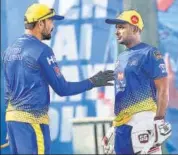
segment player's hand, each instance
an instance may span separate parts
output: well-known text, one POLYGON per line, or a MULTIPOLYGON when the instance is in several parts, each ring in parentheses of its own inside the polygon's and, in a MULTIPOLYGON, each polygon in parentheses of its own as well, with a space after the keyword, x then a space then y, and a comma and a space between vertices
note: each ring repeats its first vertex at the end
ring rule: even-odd
POLYGON ((171 125, 170 123, 164 121, 164 119, 159 119, 161 120, 154 120, 154 131, 155 141, 155 145, 159 145, 158 146, 162 144, 165 140, 169 138, 172 132, 171 125))
POLYGON ((112 70, 107 70, 105 71, 101 71, 94 75, 93 77, 89 78, 89 80, 93 83, 94 87, 109 86, 113 86, 114 84, 109 81, 113 81, 114 79, 114 71, 112 70))
POLYGON ((145 144, 144 149, 143 147, 140 154, 152 154, 151 151, 152 148, 158 147, 165 141, 170 137, 171 133, 172 132, 170 123, 164 121, 166 120, 163 119, 155 119, 154 122, 154 126, 153 131, 152 129, 149 136, 149 140, 147 144, 145 144))

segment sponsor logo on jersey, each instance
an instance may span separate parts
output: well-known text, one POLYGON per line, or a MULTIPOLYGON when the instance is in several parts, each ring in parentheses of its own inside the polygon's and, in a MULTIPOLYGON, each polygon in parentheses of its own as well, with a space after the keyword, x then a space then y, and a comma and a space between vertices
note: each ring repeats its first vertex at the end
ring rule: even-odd
POLYGON ((163 58, 162 54, 158 51, 155 51, 154 53, 154 57, 158 60, 163 58))
POLYGON ((138 64, 138 60, 134 59, 135 60, 131 60, 129 63, 130 66, 137 66, 138 64))
POLYGON ((47 57, 48 64, 50 65, 56 62, 56 60, 55 56, 49 56, 51 57, 47 57))
POLYGON ((161 69, 162 73, 166 73, 167 71, 166 72, 166 68, 165 64, 160 64, 159 67, 161 69))
POLYGON ((61 74, 60 70, 58 66, 54 66, 53 68, 55 72, 58 77, 62 75, 61 74))

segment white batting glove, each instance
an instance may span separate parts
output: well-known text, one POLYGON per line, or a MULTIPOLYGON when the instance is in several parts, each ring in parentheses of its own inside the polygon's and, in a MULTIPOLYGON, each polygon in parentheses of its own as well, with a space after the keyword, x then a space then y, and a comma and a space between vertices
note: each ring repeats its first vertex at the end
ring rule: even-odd
POLYGON ((171 124, 167 122, 166 123, 164 119, 157 119, 159 120, 154 120, 154 129, 151 131, 149 141, 142 150, 140 154, 151 154, 151 152, 149 152, 152 147, 160 146, 161 144, 169 138, 172 132, 171 128, 171 124))
POLYGON ((164 119, 160 119, 162 120, 154 120, 154 131, 155 141, 155 145, 161 145, 165 140, 169 138, 172 132, 171 125, 170 123, 164 121, 164 119))
POLYGON ((114 151, 114 136, 115 138, 114 134, 114 130, 115 132, 114 127, 110 127, 106 134, 107 135, 103 137, 102 142, 102 143, 104 154, 115 154, 114 151))

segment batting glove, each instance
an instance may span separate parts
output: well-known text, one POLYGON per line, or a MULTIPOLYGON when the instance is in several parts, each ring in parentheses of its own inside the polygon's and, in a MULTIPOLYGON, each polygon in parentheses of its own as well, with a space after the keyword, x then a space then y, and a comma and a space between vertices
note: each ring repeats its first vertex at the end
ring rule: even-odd
POLYGON ((88 79, 93 83, 94 87, 109 86, 113 86, 114 84, 109 82, 109 81, 113 81, 114 79, 114 71, 110 70, 105 70, 107 71, 101 71, 97 73, 97 74, 90 78, 88 79))
POLYGON ((167 122, 166 123, 164 119, 159 119, 161 120, 154 120, 154 129, 155 141, 155 145, 159 145, 158 146, 162 144, 165 140, 169 138, 172 132, 171 125, 171 124, 167 122))
POLYGON ((114 147, 114 137, 115 139, 114 131, 114 127, 113 127, 109 128, 109 129, 106 134, 107 135, 103 137, 102 141, 102 145, 104 154, 108 154, 106 155, 111 154, 115 154, 114 147))

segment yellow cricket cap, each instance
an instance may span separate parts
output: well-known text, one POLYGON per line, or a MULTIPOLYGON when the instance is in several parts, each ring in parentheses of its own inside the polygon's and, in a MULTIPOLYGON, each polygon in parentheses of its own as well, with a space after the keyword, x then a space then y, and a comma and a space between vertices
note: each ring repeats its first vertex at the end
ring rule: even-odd
POLYGON ((118 24, 131 23, 129 24, 134 25, 141 29, 142 30, 144 26, 144 25, 141 15, 135 10, 127 10, 129 11, 124 11, 119 15, 115 18, 117 19, 106 19, 105 22, 109 24, 118 24))
POLYGON ((25 14, 25 20, 24 18, 25 23, 30 23, 35 22, 41 20, 47 19, 48 18, 52 18, 54 20, 60 20, 64 19, 64 16, 56 15, 55 10, 51 8, 50 9, 47 5, 43 4, 35 3, 30 6, 28 8, 25 14))

